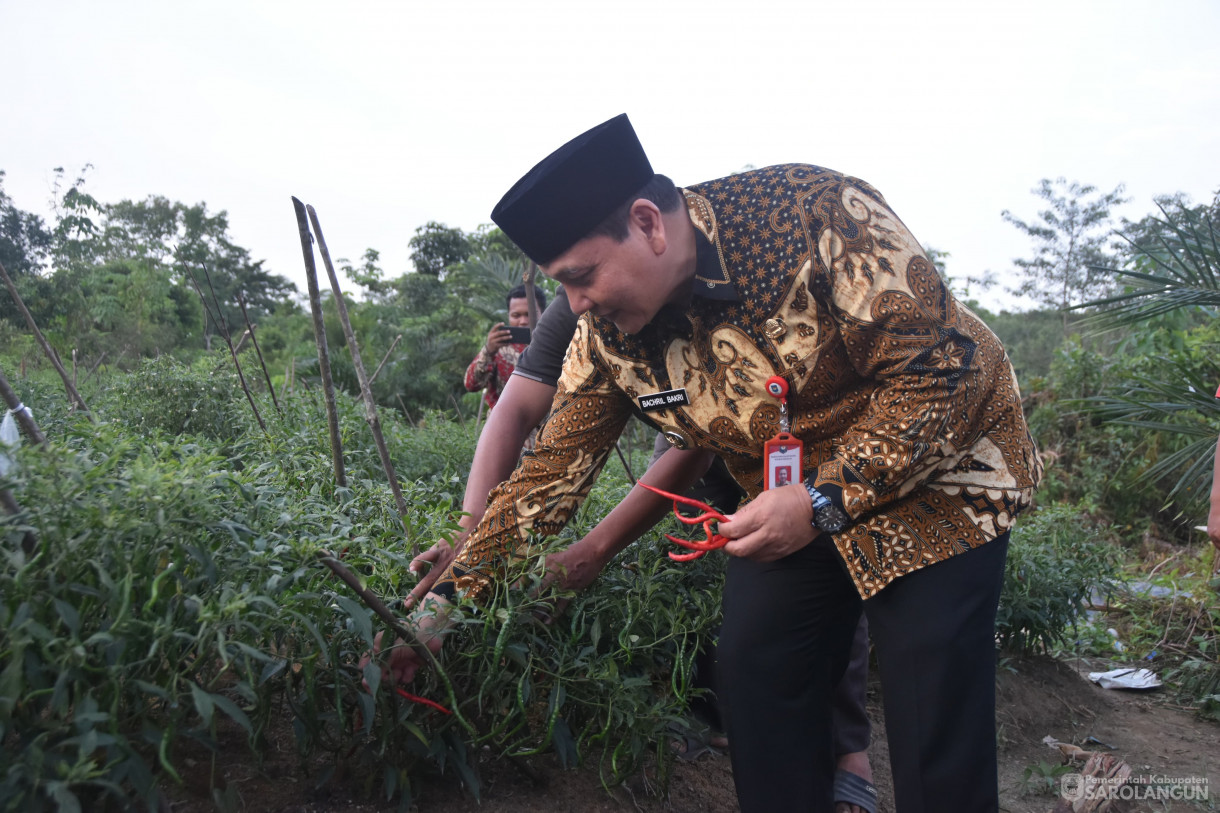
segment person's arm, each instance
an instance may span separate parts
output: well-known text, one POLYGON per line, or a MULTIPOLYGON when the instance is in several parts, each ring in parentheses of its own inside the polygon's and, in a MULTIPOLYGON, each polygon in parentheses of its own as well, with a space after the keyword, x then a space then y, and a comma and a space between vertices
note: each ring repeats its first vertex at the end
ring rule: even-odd
MULTIPOLYGON (((670 501, 636 484, 621 502, 584 537, 567 548, 547 556, 547 569, 556 574, 563 589, 579 590, 589 586, 604 567, 614 556, 660 521, 673 508, 670 501)), ((682 494, 697 482, 708 470, 715 458, 712 452, 698 449, 684 450, 670 449, 640 477, 640 481, 672 493, 682 494)))
MULTIPOLYGON (((534 329, 531 344, 522 354, 479 439, 463 501, 463 509, 471 515, 458 521, 464 531, 452 544, 443 539, 413 559, 410 566, 411 572, 420 572, 428 563, 433 567, 404 601, 408 608, 425 595, 436 579, 449 565, 468 532, 476 526, 486 507, 488 495, 493 487, 510 476, 530 431, 541 422, 552 402, 562 370, 564 355, 576 330, 577 318, 572 312, 562 286, 534 329)), ((501 326, 497 325, 489 335, 489 341, 501 326)))
POLYGON ((515 468, 528 435, 546 416, 551 407, 555 394, 555 387, 514 374, 509 379, 494 410, 490 412, 476 448, 463 500, 463 510, 468 515, 461 518, 458 523, 469 532, 477 525, 487 506, 487 498, 493 488, 509 478, 515 468))
POLYGON ((1210 509, 1207 526, 1208 533, 1212 543, 1217 549, 1217 556, 1220 557, 1220 439, 1218 439, 1213 472, 1213 480, 1210 498, 1210 509))
POLYGON ((512 375, 495 408, 491 410, 478 442, 467 482, 463 503, 464 515, 457 521, 463 532, 451 543, 441 538, 428 550, 415 557, 408 567, 413 573, 420 573, 426 565, 432 566, 404 600, 405 606, 409 608, 428 592, 441 573, 449 567, 470 531, 476 527, 486 508, 488 495, 496 485, 508 479, 516 465, 526 438, 534 427, 544 418, 552 403, 555 387, 517 375, 512 375))
MULTIPOLYGON (((496 581, 505 577, 500 567, 505 555, 522 547, 532 534, 548 536, 558 533, 585 499, 631 413, 631 403, 592 359, 586 320, 574 338, 559 383, 552 413, 533 453, 525 457, 509 479, 493 489, 487 511, 456 557, 424 597, 424 608, 440 608, 439 612, 429 613, 415 624, 425 628, 430 639, 442 635, 447 621, 443 609, 459 589, 477 601, 484 598, 496 581)), ((423 662, 411 649, 399 646, 391 652, 390 672, 399 677, 413 675, 423 662)))

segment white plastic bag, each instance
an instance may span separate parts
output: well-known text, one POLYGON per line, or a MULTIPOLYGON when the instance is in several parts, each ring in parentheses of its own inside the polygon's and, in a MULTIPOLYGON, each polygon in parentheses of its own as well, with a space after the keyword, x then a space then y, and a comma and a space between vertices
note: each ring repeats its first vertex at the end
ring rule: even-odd
POLYGON ((6 476, 11 470, 15 464, 9 453, 20 445, 20 435, 14 414, 11 410, 6 412, 3 419, 0 423, 0 476, 6 476))
POLYGON ((1117 669, 1106 672, 1090 672, 1088 676, 1090 680, 1107 689, 1124 689, 1145 690, 1159 688, 1162 684, 1158 677, 1150 670, 1130 668, 1128 669, 1117 669))

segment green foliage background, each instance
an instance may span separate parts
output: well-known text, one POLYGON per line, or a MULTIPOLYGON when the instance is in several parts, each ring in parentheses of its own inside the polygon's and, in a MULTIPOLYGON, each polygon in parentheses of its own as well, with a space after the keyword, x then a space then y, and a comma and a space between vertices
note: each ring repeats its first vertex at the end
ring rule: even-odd
MULTIPOLYGON (((552 624, 542 623, 557 596, 533 592, 541 575, 538 555, 504 563, 514 576, 485 607, 463 606, 455 633, 467 645, 445 648, 442 667, 417 680, 416 692, 453 708, 451 717, 399 697, 381 683, 378 666, 358 667, 380 624, 317 560, 319 550, 335 551, 379 596, 400 597, 413 586, 406 565, 419 549, 453 530, 476 437, 479 396, 463 392, 462 374, 526 267, 520 254, 494 228, 465 232, 432 222, 411 237, 414 270, 392 277, 369 248, 358 263, 338 261, 353 285, 346 302, 368 371, 385 359, 372 389, 409 511, 398 517, 359 404, 354 370, 330 293, 323 297, 349 485, 335 487, 308 305, 228 236, 227 215, 157 197, 105 205, 59 171, 54 223, 15 208, 0 187, 0 259, 45 334, 75 372, 98 422, 74 414, 11 298, 0 294, 0 369, 32 408, 50 443, 15 451, 16 468, 0 480, 23 510, 0 516, 0 807, 7 810, 156 809, 161 788, 180 780, 184 741, 217 748, 220 730, 237 726, 257 760, 272 726, 290 725, 300 761, 323 784, 339 768, 408 807, 422 775, 445 771, 478 793, 480 748, 508 759, 550 750, 565 764, 595 763, 609 785, 651 761, 663 781, 672 758, 666 732, 690 724, 695 655, 717 629, 723 556, 675 566, 656 543, 662 527, 628 549, 552 624), (267 430, 258 428, 224 345, 246 331, 238 296, 247 306, 280 407, 273 404, 255 352, 247 341, 239 357, 267 430), (39 540, 35 552, 21 549, 28 532, 39 540)), ((996 636, 1003 651, 1113 655, 1112 628, 1132 650, 1156 651, 1179 699, 1220 715, 1220 675, 1215 656, 1220 613, 1205 600, 1218 585, 1198 534, 1220 420, 1220 322, 1216 321, 1220 209, 1169 197, 1156 216, 1123 225, 1128 248, 1107 254, 1094 238, 1085 261, 1059 249, 1077 226, 1019 221, 1039 241, 1027 272, 1066 262, 1051 275, 1064 302, 1081 302, 1088 290, 1107 291, 1107 300, 1070 311, 991 312, 970 304, 1003 339, 1021 381, 1030 422, 1048 469, 1034 508, 1013 534, 996 636), (1128 587, 1143 577, 1176 592, 1170 610, 1128 587)), ((535 540, 537 554, 581 536, 620 500, 630 484, 612 462, 577 518, 558 540, 535 540)), ((651 443, 635 428, 623 443, 639 473, 651 443)), ((1055 212, 1081 211, 1047 182, 1041 190, 1055 212)), ((1104 202, 1089 209, 1088 230, 1096 229, 1104 202)))

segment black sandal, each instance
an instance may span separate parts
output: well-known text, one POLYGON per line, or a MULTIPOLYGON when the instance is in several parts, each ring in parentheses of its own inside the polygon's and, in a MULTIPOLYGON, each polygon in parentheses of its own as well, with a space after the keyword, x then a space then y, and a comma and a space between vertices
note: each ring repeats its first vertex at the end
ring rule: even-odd
POLYGON ((876 813, 877 807, 877 790, 872 783, 853 773, 841 769, 835 771, 834 786, 834 800, 836 804, 843 803, 859 806, 869 813, 876 813))

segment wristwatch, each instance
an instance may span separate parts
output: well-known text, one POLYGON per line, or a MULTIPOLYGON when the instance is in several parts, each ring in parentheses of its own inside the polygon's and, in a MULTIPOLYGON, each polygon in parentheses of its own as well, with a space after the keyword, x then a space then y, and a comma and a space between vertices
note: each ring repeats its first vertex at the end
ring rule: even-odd
POLYGON ((848 518, 842 510, 833 504, 831 500, 820 492, 810 481, 805 481, 804 485, 811 499, 813 510, 813 517, 812 524, 815 529, 821 532, 836 533, 842 530, 848 522, 848 518))

